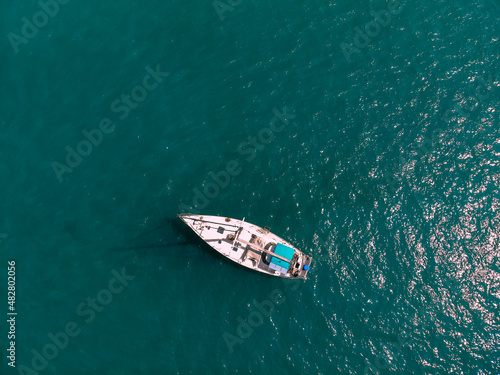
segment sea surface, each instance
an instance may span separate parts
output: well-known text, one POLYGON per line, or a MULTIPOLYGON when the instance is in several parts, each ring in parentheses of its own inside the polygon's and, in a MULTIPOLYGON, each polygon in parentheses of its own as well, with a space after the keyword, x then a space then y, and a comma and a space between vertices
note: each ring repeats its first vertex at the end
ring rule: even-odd
POLYGON ((265 2, 243 0, 199 1, 108 1, 45 0, 16 3, 1 2, 0 83, 0 188, 1 374, 110 375, 155 374, 435 374, 500 374, 500 40, 500 6, 497 0, 350 1, 346 0, 265 2), (308 281, 291 283, 247 270, 223 258, 186 229, 175 216, 182 212, 229 216, 267 227, 313 257, 308 281), (8 261, 15 265, 15 303, 8 304, 8 261), (6 358, 14 341, 15 358, 6 358), (7 338, 12 326, 16 339, 7 338))

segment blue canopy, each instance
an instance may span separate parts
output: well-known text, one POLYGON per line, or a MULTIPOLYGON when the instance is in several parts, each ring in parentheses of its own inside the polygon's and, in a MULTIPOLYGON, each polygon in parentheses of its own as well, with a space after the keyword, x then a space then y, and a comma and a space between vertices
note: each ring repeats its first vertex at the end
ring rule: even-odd
MULTIPOLYGON (((277 244, 274 253, 282 257, 291 261, 293 256, 295 252, 295 250, 289 247, 282 244, 277 244)), ((284 268, 288 270, 290 264, 278 258, 272 256, 271 263, 275 264, 280 267, 284 268)))

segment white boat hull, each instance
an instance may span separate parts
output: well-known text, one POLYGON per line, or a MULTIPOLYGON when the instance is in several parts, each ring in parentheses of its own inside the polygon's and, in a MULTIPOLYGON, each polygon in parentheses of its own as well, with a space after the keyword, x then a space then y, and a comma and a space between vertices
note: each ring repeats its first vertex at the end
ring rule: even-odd
POLYGON ((278 277, 306 279, 312 258, 304 254, 288 242, 265 229, 241 220, 217 216, 179 214, 179 218, 185 222, 188 226, 216 251, 235 262, 250 269, 278 277))

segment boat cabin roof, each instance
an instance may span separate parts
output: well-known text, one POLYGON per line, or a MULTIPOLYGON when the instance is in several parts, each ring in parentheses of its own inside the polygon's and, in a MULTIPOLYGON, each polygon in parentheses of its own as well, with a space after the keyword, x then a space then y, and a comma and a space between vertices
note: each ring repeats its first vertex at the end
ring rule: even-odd
MULTIPOLYGON (((287 246, 280 243, 279 242, 276 246, 274 253, 278 255, 291 261, 293 257, 295 250, 287 246)), ((276 257, 272 257, 271 263, 272 263, 278 266, 287 269, 290 265, 289 261, 288 263, 276 257)))

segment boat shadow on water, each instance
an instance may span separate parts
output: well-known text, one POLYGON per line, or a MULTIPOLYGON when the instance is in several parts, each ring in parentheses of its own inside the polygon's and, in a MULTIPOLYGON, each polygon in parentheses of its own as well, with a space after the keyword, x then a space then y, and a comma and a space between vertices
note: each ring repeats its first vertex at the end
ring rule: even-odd
POLYGON ((186 237, 192 234, 176 222, 176 219, 166 218, 159 226, 145 231, 129 241, 129 244, 123 246, 115 247, 111 250, 118 251, 122 251, 133 250, 143 252, 151 251, 157 253, 162 253, 161 249, 166 248, 184 247, 189 248, 189 245, 193 245, 193 241, 192 241, 186 237))
POLYGON ((171 254, 170 252, 163 252, 162 249, 167 248, 178 248, 183 251, 196 248, 205 251, 216 259, 226 259, 215 251, 189 228, 183 222, 177 218, 166 218, 161 224, 156 227, 145 231, 129 241, 130 243, 126 245, 112 248, 115 251, 124 251, 131 250, 143 252, 149 252, 171 254))
POLYGON ((145 231, 129 241, 129 244, 112 248, 113 251, 133 251, 138 254, 145 254, 162 257, 164 256, 171 257, 177 253, 183 255, 182 258, 187 254, 194 257, 210 259, 214 262, 208 266, 218 268, 219 266, 230 267, 239 273, 244 272, 250 275, 254 274, 253 270, 242 267, 216 251, 178 218, 166 218, 161 224, 151 229, 145 231), (199 251, 203 252, 198 254, 199 251))

